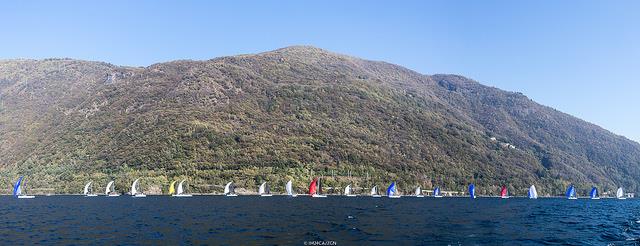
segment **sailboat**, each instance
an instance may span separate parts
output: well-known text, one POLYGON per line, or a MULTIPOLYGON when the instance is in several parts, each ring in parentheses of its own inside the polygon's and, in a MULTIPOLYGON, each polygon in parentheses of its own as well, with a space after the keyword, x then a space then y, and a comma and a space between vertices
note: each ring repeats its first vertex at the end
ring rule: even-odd
POLYGON ((507 190, 506 186, 502 186, 501 191, 501 195, 500 195, 502 199, 507 199, 508 197, 509 199, 507 190))
POLYGON ((538 197, 538 195, 536 189, 534 185, 531 185, 528 192, 528 198, 533 199, 537 199, 538 197))
POLYGON ((573 185, 570 185, 567 190, 566 193, 567 200, 568 199, 573 200, 578 199, 576 193, 575 189, 573 185))
POLYGON ((292 180, 290 180, 286 183, 285 188, 286 192, 288 196, 295 197, 297 197, 297 194, 293 193, 292 180))
MULTIPOLYGON (((178 185, 178 187, 175 195, 171 195, 174 197, 192 197, 192 195, 190 194, 186 194, 184 193, 184 189, 183 185, 186 180, 182 180, 178 185)), ((175 181, 174 182, 175 184, 175 181)))
POLYGON ((136 179, 132 184, 130 192, 131 196, 134 197, 138 198, 141 197, 146 197, 146 196, 141 190, 139 184, 139 179, 136 179))
MULTIPOLYGON (((28 199, 35 198, 35 196, 23 194, 24 193, 23 191, 23 187, 26 187, 26 182, 27 181, 23 182, 24 178, 22 175, 17 181, 14 186, 13 193, 14 196, 20 199, 28 199)), ((25 191, 27 189, 25 188, 24 188, 25 191)))
POLYGON ((474 184, 470 184, 468 188, 469 192, 470 198, 475 199, 476 197, 475 192, 475 188, 474 184))
POLYGON ((376 186, 372 187, 372 188, 370 192, 371 197, 378 198, 382 196, 378 194, 378 188, 379 187, 376 186))
POLYGON ((175 183, 178 181, 172 181, 169 186, 169 195, 174 195, 175 193, 175 183))
POLYGON ((440 188, 438 187, 436 187, 433 192, 433 197, 438 198, 444 197, 441 194, 440 188))
POLYGON ((233 184, 233 180, 225 185, 224 194, 225 196, 230 197, 234 197, 238 196, 235 192, 235 185, 233 184))
POLYGON ((121 195, 117 193, 116 193, 114 185, 114 181, 110 181, 107 185, 105 191, 105 195, 109 197, 116 197, 121 195), (111 189, 113 186, 113 190, 111 189))
POLYGON ((84 188, 83 193, 86 197, 96 197, 97 195, 98 194, 94 194, 92 188, 92 183, 91 181, 87 183, 84 188))
POLYGON ((425 197, 422 194, 422 192, 421 187, 418 186, 415 191, 415 197, 420 198, 425 197))
POLYGON ((344 195, 348 197, 355 197, 356 195, 357 194, 353 194, 353 191, 351 187, 351 184, 350 184, 346 186, 344 190, 344 195))
POLYGON ((267 182, 263 182, 260 186, 259 188, 259 192, 258 192, 261 197, 269 197, 273 195, 270 192, 270 188, 267 182))
POLYGON ((328 197, 326 195, 322 195, 321 183, 320 178, 315 178, 310 184, 309 191, 309 195, 312 197, 320 198, 324 198, 328 197))
POLYGON ((616 198, 622 200, 626 199, 626 197, 624 197, 624 195, 623 188, 621 187, 619 187, 616 192, 616 198))
POLYGON ((396 182, 395 181, 391 183, 387 190, 387 196, 390 198, 399 198, 402 196, 398 195, 396 184, 396 182))
POLYGON ((594 185, 591 190, 589 194, 590 195, 590 199, 594 200, 598 200, 600 199, 597 188, 594 185))

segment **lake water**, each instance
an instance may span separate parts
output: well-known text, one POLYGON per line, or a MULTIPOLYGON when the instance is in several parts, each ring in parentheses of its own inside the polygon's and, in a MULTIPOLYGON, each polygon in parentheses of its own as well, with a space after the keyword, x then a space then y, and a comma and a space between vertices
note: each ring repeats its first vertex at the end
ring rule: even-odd
POLYGON ((640 199, 618 200, 613 199, 591 200, 542 199, 532 200, 521 198, 502 199, 492 198, 419 198, 405 197, 398 199, 359 197, 352 198, 340 197, 317 198, 276 196, 272 197, 242 196, 237 197, 203 196, 187 198, 152 196, 145 198, 118 197, 114 198, 104 197, 55 196, 21 200, 3 195, 0 199, 0 234, 3 244, 25 243, 64 244, 228 244, 235 245, 258 244, 330 245, 397 244, 461 245, 480 244, 515 244, 632 245, 637 244, 640 237, 640 199))

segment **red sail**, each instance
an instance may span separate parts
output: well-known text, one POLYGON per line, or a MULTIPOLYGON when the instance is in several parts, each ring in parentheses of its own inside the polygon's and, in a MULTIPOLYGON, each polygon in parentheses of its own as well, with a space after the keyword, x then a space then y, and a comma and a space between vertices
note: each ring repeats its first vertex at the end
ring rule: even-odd
POLYGON ((310 184, 309 191, 309 195, 311 196, 315 194, 316 193, 316 189, 317 179, 314 179, 310 184))
POLYGON ((506 197, 507 195, 507 191, 506 186, 503 186, 501 190, 501 195, 502 197, 506 197))

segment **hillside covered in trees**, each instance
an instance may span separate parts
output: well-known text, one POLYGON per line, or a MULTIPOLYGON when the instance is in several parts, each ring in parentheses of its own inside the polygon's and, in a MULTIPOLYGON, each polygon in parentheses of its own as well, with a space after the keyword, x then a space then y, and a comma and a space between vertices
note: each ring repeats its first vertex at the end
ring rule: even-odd
POLYGON ((352 182, 358 193, 375 185, 384 186, 395 179, 404 193, 419 185, 426 189, 439 185, 444 190, 464 190, 468 183, 475 183, 479 194, 497 194, 500 186, 506 185, 514 195, 524 195, 528 186, 535 184, 542 195, 559 195, 572 182, 584 196, 593 184, 605 192, 621 186, 632 192, 640 189, 640 145, 587 122, 534 102, 520 93, 503 91, 457 75, 424 75, 389 63, 363 60, 312 47, 295 46, 259 54, 232 56, 203 61, 175 61, 144 67, 123 67, 105 63, 64 59, 0 61, 0 182, 6 194, 18 175, 26 175, 32 193, 79 193, 86 182, 95 181, 94 190, 102 190, 110 178, 116 180, 117 190, 126 191, 134 178, 141 177, 144 189, 150 193, 165 191, 171 180, 186 178, 193 192, 220 192, 224 183, 234 180, 240 190, 255 191, 261 182, 269 181, 274 192, 282 192, 286 180, 293 179, 297 192, 305 192, 312 176, 325 176, 325 185, 340 188, 352 182))

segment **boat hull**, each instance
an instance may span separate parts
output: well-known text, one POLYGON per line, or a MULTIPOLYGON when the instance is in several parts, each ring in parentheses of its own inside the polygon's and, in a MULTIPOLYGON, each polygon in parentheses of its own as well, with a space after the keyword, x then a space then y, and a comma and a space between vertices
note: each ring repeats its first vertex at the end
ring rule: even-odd
POLYGON ((138 198, 143 198, 147 196, 144 194, 137 194, 131 197, 138 198))
POLYGON ((106 196, 110 197, 118 197, 121 195, 119 194, 110 194, 106 196))
POLYGON ((21 195, 16 198, 23 199, 31 199, 35 198, 35 196, 29 195, 21 195))
POLYGON ((172 195, 172 197, 192 197, 192 195, 190 194, 175 194, 177 195, 172 195))
POLYGON ((85 197, 96 197, 99 195, 95 194, 89 194, 85 195, 85 197))
POLYGON ((354 197, 358 196, 354 194, 351 194, 347 195, 344 196, 348 197, 354 197))
POLYGON ((231 197, 236 197, 239 195, 235 194, 227 194, 224 196, 231 197))
POLYGON ((425 196, 421 195, 418 195, 414 197, 420 198, 423 198, 425 196))
POLYGON ((440 198, 444 197, 439 195, 437 196, 432 196, 435 198, 440 198))
POLYGON ((371 195, 371 197, 375 198, 379 198, 383 196, 379 195, 371 195))
POLYGON ((388 196, 388 198, 397 199, 401 197, 402 196, 397 196, 393 195, 395 196, 388 196))
POLYGON ((324 195, 313 194, 312 197, 317 198, 325 198, 328 196, 324 195))
POLYGON ((576 200, 579 198, 575 197, 571 197, 567 199, 571 200, 576 200))

